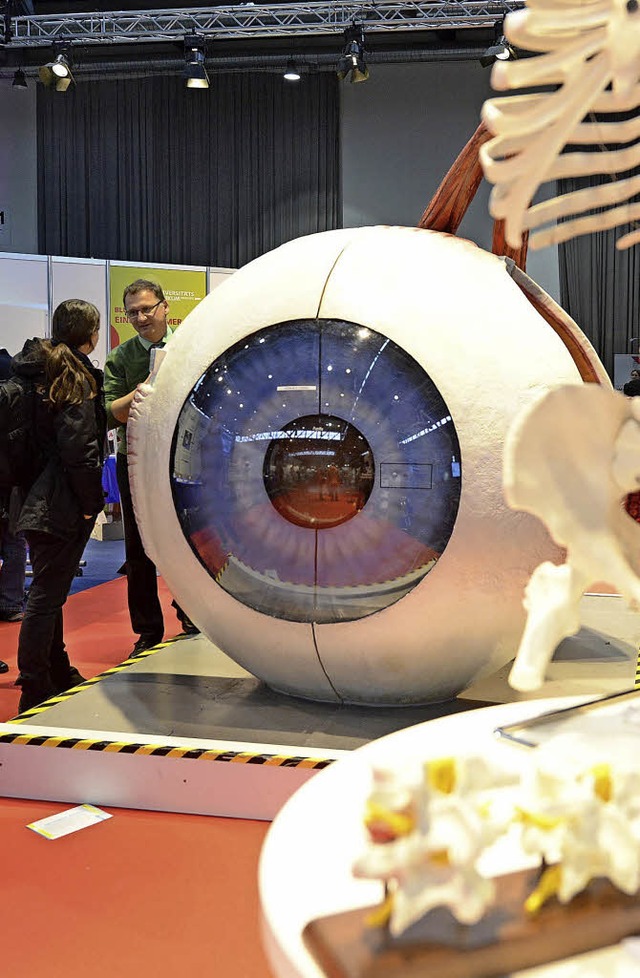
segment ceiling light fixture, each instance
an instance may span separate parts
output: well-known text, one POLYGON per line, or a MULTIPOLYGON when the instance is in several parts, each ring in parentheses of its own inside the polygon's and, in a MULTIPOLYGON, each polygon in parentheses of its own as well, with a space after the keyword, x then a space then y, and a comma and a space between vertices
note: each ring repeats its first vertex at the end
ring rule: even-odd
POLYGON ((53 60, 44 65, 39 68, 39 77, 42 83, 47 87, 52 87, 57 91, 66 91, 74 81, 71 71, 68 55, 63 52, 56 55, 53 60))
POLYGON ((284 79, 291 82, 299 81, 301 76, 299 71, 297 68, 292 58, 288 62, 287 67, 283 75, 284 79))
POLYGON ((12 87, 24 89, 28 88, 26 77, 24 72, 20 67, 15 71, 12 83, 12 87))
POLYGON ((183 72, 187 87, 195 89, 209 89, 209 79, 205 64, 205 58, 204 43, 194 39, 190 40, 185 39, 185 66, 183 72))
POLYGON ((494 42, 488 47, 480 58, 480 64, 484 67, 490 66, 497 60, 505 61, 516 59, 517 55, 514 49, 509 43, 504 34, 503 22, 499 22, 494 27, 494 42))
POLYGON ((337 74, 340 81, 348 78, 351 83, 358 83, 368 80, 369 74, 365 59, 365 52, 364 29, 362 25, 353 23, 351 27, 347 28, 344 33, 345 45, 342 54, 337 63, 337 74))

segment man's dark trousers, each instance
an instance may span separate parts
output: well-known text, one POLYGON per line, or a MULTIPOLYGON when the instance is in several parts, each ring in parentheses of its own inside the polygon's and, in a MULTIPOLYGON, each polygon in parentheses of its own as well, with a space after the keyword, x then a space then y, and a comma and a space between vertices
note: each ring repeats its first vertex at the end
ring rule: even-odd
POLYGON ((164 633, 163 613, 158 594, 157 574, 155 565, 145 553, 135 517, 131 493, 126 455, 118 452, 116 460, 116 471, 119 490, 125 542, 126 571, 128 587, 128 605, 132 628, 135 633, 158 642, 162 640, 164 633))

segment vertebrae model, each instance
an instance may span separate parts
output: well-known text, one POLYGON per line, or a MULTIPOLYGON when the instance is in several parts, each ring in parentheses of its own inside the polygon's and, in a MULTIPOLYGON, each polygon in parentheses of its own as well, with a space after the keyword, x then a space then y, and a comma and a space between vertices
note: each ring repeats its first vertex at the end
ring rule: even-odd
MULTIPOLYGON (((640 0, 529 0, 527 7, 505 17, 505 35, 514 46, 539 54, 516 61, 497 61, 492 70, 492 85, 497 91, 548 86, 551 90, 487 100, 481 118, 495 136, 479 150, 485 176, 494 186, 489 204, 492 217, 505 220, 506 240, 511 247, 518 248, 524 232, 552 223, 529 237, 531 247, 540 248, 598 230, 614 228, 640 219, 640 202, 630 202, 640 191, 640 175, 623 175, 640 165, 640 0), (541 184, 563 178, 588 177, 600 174, 608 178, 601 185, 580 189, 534 204, 533 198, 541 184)), ((617 248, 626 248, 640 241, 640 228, 635 228, 618 239, 617 248)))
POLYGON ((402 772, 394 768, 375 769, 364 816, 365 842, 352 867, 356 877, 381 880, 386 888, 383 903, 374 908, 367 921, 371 927, 388 926, 391 936, 397 937, 437 907, 447 907, 459 923, 473 926, 490 912, 496 896, 496 880, 481 872, 481 857, 509 833, 515 861, 520 846, 529 863, 539 867, 521 910, 527 915, 535 915, 552 897, 566 905, 598 878, 606 878, 621 893, 635 895, 640 887, 640 777, 626 738, 614 739, 608 753, 585 736, 579 741, 582 760, 577 760, 575 735, 558 735, 526 761, 517 774, 514 767, 500 768, 478 756, 445 757, 426 761, 420 771, 413 765, 402 772))

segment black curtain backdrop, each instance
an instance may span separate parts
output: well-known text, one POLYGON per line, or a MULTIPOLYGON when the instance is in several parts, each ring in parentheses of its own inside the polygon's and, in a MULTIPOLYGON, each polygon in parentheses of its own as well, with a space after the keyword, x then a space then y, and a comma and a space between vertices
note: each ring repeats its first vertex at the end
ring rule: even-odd
MULTIPOLYGON (((635 228, 627 224, 615 228, 577 237, 559 245, 559 271, 561 304, 590 339, 613 381, 614 375, 614 355, 637 351, 635 340, 640 336, 640 244, 624 250, 616 250, 616 241, 635 228)), ((607 142, 607 124, 640 119, 640 109, 634 108, 624 112, 601 114, 590 112, 587 119, 591 124, 602 122, 601 141, 590 146, 568 144, 564 152, 587 152, 618 151, 639 144, 640 140, 634 139, 625 144, 607 142)), ((559 195, 590 187, 595 187, 640 174, 640 167, 613 175, 598 173, 583 177, 564 178, 558 181, 557 190, 559 195)), ((602 209, 593 208, 587 214, 603 213, 602 209)), ((640 195, 635 195, 629 201, 640 202, 640 195)))
POLYGON ((284 242, 301 235, 341 227, 342 214, 339 141, 339 95, 337 78, 331 73, 305 76, 298 84, 285 83, 280 75, 231 73, 212 77, 209 90, 187 90, 181 77, 156 77, 82 82, 63 94, 38 86, 38 173, 39 251, 43 254, 146 262, 238 267, 284 242))
MULTIPOLYGON (((637 352, 640 333, 640 244, 624 250, 616 250, 615 241, 634 228, 629 225, 623 225, 616 228, 578 237, 559 245, 559 271, 561 304, 591 341, 612 380, 614 376, 614 354, 637 352)), ((586 181, 563 180, 558 182, 560 193, 584 187, 586 181)))

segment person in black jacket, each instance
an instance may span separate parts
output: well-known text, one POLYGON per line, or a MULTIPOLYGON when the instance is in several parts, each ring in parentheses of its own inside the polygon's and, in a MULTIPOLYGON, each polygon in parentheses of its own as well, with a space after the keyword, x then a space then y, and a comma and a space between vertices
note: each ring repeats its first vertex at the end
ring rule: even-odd
POLYGON ((640 395, 640 370, 636 369, 632 369, 630 375, 630 379, 623 387, 623 392, 625 396, 636 396, 640 395))
MULTIPOLYGON (((23 534, 15 532, 10 520, 11 502, 11 490, 0 491, 0 621, 9 622, 19 622, 23 616, 26 567, 26 542, 23 534)), ((0 353, 0 382, 9 379, 13 373, 11 356, 6 348, 1 348, 0 353)), ((8 672, 9 666, 0 659, 0 674, 8 672)))
POLYGON ((39 472, 25 498, 18 521, 18 529, 23 530, 28 541, 33 575, 21 628, 18 647, 18 685, 22 689, 20 713, 84 680, 70 663, 64 643, 62 609, 98 513, 103 509, 102 470, 107 421, 102 398, 102 372, 95 368, 88 357, 96 345, 99 329, 99 313, 95 305, 76 298, 62 302, 53 313, 51 340, 29 340, 13 362, 14 372, 35 382, 37 392, 35 421, 39 472))

